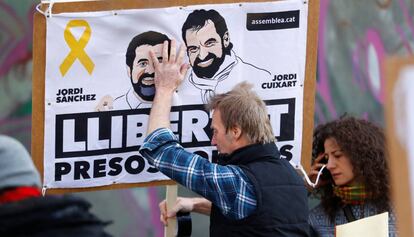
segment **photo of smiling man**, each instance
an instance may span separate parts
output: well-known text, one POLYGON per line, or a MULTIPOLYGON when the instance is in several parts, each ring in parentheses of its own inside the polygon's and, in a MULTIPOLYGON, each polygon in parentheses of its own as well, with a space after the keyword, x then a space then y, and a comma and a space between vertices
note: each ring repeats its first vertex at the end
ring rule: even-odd
POLYGON ((129 44, 126 54, 126 58, 127 72, 131 82, 132 88, 130 88, 126 94, 115 98, 112 106, 116 109, 134 109, 142 107, 143 104, 148 104, 152 103, 155 94, 154 77, 154 70, 152 60, 149 55, 150 50, 153 50, 157 56, 161 57, 162 49, 164 40, 170 41, 166 35, 153 31, 148 31, 134 37, 129 44))
POLYGON ((130 41, 126 53, 126 64, 127 74, 131 82, 131 88, 126 93, 115 98, 109 95, 104 96, 96 107, 96 111, 103 111, 115 109, 118 110, 144 108, 149 108, 154 98, 155 93, 154 78, 154 70, 152 60, 149 54, 150 50, 154 51, 155 55, 161 60, 162 49, 164 40, 170 42, 170 39, 165 35, 161 33, 153 31, 148 31, 137 35, 130 41))
POLYGON ((225 92, 239 82, 235 79, 241 76, 240 80, 248 80, 252 78, 265 81, 271 78, 271 72, 246 62, 234 52, 227 25, 225 20, 216 10, 195 10, 189 14, 182 27, 182 36, 187 48, 187 53, 192 70, 189 74, 188 81, 200 90, 203 103, 207 103, 212 96, 217 92, 225 92))

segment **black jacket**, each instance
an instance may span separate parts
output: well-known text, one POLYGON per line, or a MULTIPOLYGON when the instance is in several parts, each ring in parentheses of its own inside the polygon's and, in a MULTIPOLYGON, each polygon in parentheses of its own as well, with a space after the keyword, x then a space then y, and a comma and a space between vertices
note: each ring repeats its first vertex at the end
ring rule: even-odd
POLYGON ((66 195, 64 196, 50 196, 31 198, 16 202, 0 205, 0 236, 14 237, 12 236, 21 237, 25 236, 36 237, 67 237, 71 236, 82 237, 109 237, 110 235, 105 232, 103 228, 108 224, 100 220, 95 216, 89 212, 90 204, 86 201, 78 197, 66 195))
POLYGON ((257 202, 257 207, 253 214, 241 220, 231 220, 224 216, 217 207, 213 205, 210 219, 211 223, 210 228, 210 236, 222 236, 226 237, 241 236, 252 236, 256 237, 265 236, 271 236, 296 237, 309 235, 307 193, 303 181, 286 159, 281 159, 277 147, 273 142, 268 144, 256 144, 245 147, 235 151, 225 160, 219 160, 219 163, 226 165, 228 164, 237 165, 243 170, 255 187, 257 202))

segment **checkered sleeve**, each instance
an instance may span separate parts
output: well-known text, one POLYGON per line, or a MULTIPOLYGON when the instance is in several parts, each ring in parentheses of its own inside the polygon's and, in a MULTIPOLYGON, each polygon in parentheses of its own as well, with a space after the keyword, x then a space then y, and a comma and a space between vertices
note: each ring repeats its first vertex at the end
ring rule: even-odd
POLYGON ((239 167, 230 165, 224 166, 212 163, 206 159, 196 154, 188 152, 180 145, 176 137, 171 130, 164 128, 160 128, 148 135, 140 149, 140 153, 153 165, 157 168, 164 174, 174 180, 209 200, 220 209, 223 214, 229 218, 234 219, 241 219, 251 214, 256 208, 257 203, 254 188, 249 179, 239 167))

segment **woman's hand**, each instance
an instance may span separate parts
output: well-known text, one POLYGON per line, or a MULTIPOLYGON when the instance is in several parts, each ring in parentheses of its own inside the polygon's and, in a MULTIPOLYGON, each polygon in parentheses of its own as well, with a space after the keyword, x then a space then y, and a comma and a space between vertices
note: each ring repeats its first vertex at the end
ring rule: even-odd
MULTIPOLYGON (((312 183, 315 183, 319 172, 320 170, 326 163, 322 162, 326 159, 326 154, 324 153, 320 153, 314 161, 308 174, 308 176, 312 183)), ((316 188, 318 188, 325 185, 329 183, 329 180, 324 179, 321 177, 320 177, 318 182, 315 187, 316 188)), ((324 171, 326 168, 325 166, 324 171)))

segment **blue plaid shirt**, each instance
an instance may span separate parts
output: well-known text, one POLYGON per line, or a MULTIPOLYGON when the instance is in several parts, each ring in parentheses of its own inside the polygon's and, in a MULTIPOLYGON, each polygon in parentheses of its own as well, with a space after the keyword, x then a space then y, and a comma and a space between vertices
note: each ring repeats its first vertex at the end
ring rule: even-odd
POLYGON ((212 163, 200 156, 186 151, 179 143, 172 131, 166 128, 160 128, 148 135, 140 149, 140 153, 154 166, 167 176, 209 200, 221 210, 222 214, 231 219, 241 219, 250 215, 256 208, 256 197, 253 185, 245 174, 238 166, 232 165, 228 165, 224 166, 212 163))

